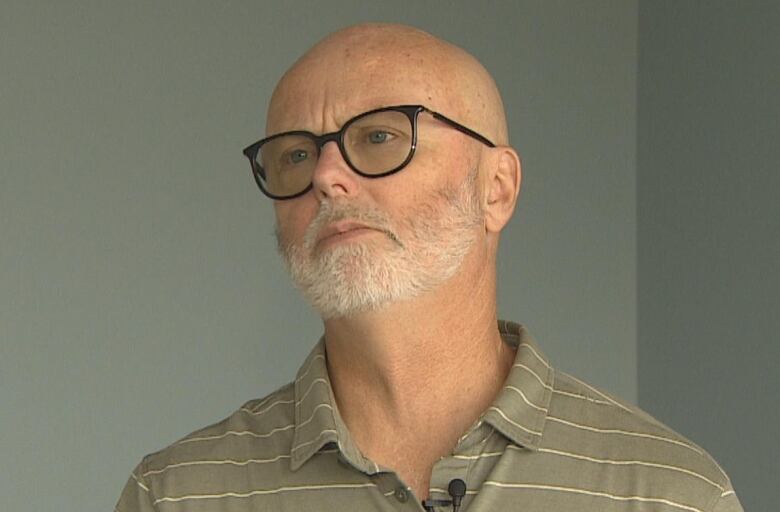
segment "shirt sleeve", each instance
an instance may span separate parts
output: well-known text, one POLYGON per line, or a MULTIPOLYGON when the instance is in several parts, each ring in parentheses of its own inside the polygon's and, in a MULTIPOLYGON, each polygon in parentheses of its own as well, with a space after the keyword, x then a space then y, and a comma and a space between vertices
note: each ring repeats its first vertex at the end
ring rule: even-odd
POLYGON ((126 483, 118 502, 115 508, 115 512, 158 512, 154 504, 154 499, 149 486, 143 477, 142 464, 139 464, 134 470, 126 483))
POLYGON ((721 496, 716 502, 711 512, 744 512, 743 508, 738 498, 733 490, 729 489, 721 495, 721 496))

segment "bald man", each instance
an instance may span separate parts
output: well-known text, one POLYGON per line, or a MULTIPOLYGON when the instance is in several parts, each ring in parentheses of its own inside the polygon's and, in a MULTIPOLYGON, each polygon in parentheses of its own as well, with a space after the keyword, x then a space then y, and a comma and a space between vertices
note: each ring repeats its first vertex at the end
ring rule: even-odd
POLYGON ((463 50, 412 27, 370 24, 347 28, 324 39, 298 60, 281 79, 270 100, 265 138, 245 149, 260 190, 274 202, 278 248, 295 284, 323 318, 324 333, 292 383, 261 399, 248 402, 224 421, 198 431, 144 459, 133 472, 117 505, 117 511, 397 510, 542 511, 741 511, 728 477, 703 450, 634 407, 554 369, 522 325, 496 319, 496 257, 500 234, 515 210, 521 183, 519 155, 509 146, 503 105, 494 81, 480 63, 463 50))

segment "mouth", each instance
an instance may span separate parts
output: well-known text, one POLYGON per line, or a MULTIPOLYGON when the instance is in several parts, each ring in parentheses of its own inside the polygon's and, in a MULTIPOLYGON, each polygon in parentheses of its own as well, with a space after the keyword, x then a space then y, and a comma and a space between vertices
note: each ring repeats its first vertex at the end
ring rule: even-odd
POLYGON ((317 246, 326 241, 328 242, 346 239, 379 231, 367 225, 351 221, 344 221, 331 224, 325 227, 319 234, 316 241, 317 246))

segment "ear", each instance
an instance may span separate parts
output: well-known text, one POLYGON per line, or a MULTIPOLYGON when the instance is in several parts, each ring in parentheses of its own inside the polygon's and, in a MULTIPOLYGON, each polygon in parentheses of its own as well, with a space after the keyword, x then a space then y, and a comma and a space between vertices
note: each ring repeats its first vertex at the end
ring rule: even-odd
POLYGON ((514 211, 518 198, 521 186, 521 164, 519 156, 510 146, 499 146, 490 150, 495 154, 489 159, 490 165, 487 173, 485 187, 486 194, 485 217, 485 225, 487 232, 499 233, 510 219, 514 211))

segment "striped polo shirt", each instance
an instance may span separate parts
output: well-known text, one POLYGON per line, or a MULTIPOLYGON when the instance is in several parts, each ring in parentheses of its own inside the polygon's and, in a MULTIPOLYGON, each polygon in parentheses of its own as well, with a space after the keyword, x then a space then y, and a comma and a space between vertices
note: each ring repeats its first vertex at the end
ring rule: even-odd
MULTIPOLYGON (((734 512, 743 510, 726 474, 705 451, 640 410, 553 368, 522 325, 498 321, 503 341, 516 349, 516 359, 503 388, 486 411, 459 440, 451 453, 434 464, 430 482, 430 498, 448 500, 448 482, 460 478, 467 484, 461 512, 513 511, 734 512)), ((131 474, 116 507, 117 512, 358 511, 425 511, 418 499, 392 470, 367 459, 355 444, 338 411, 327 371, 324 341, 320 340, 303 364, 294 381, 262 399, 249 401, 225 420, 195 432, 159 452, 146 456, 131 474)), ((453 510, 450 506, 440 505, 435 511, 453 510)))

